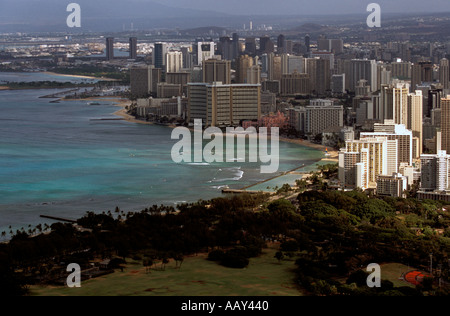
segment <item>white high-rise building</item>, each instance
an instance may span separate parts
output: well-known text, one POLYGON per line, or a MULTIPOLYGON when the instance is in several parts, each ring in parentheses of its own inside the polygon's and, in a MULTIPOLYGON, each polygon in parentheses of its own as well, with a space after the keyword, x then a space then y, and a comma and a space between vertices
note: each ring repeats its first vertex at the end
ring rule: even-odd
MULTIPOLYGON (((363 149, 368 150, 367 169, 367 177, 368 187, 375 188, 378 175, 388 175, 388 172, 393 170, 397 164, 396 157, 397 156, 395 151, 397 142, 394 140, 389 140, 385 137, 378 137, 376 138, 367 138, 358 140, 354 140, 346 142, 346 147, 341 151, 344 155, 348 153, 361 153, 363 149)), ((345 165, 342 165, 341 159, 339 168, 345 168, 345 165)))
MULTIPOLYGON (((405 163, 410 166, 413 164, 413 135, 412 131, 407 129, 405 125, 399 124, 395 124, 386 120, 384 124, 374 124, 374 132, 363 133, 359 134, 361 139, 370 138, 374 138, 385 137, 389 140, 398 140, 398 152, 397 156, 398 162, 399 167, 401 163, 405 163)), ((393 173, 389 173, 389 175, 393 173)))
POLYGON ((423 99, 422 91, 419 90, 414 93, 408 95, 408 108, 407 112, 408 112, 407 128, 412 131, 413 137, 417 138, 417 147, 413 152, 413 157, 418 159, 423 152, 423 99))
POLYGON ((213 42, 198 42, 197 45, 197 56, 198 60, 197 61, 197 65, 202 65, 203 61, 212 58, 215 54, 215 43, 213 42))
POLYGON ((166 54, 166 60, 165 64, 166 66, 166 72, 169 73, 175 73, 180 72, 180 71, 183 67, 183 56, 181 51, 171 51, 167 53, 166 54))
POLYGON ((450 155, 447 155, 447 151, 440 151, 435 155, 421 155, 421 191, 429 192, 432 191, 444 191, 449 189, 449 169, 450 155))

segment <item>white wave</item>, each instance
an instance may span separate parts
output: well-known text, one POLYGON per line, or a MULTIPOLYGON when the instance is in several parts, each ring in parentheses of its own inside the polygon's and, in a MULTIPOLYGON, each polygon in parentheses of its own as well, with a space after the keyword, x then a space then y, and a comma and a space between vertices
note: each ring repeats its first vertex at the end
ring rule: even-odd
POLYGON ((188 163, 188 165, 199 166, 206 166, 211 164, 209 163, 188 163))
POLYGON ((233 181, 237 181, 241 180, 244 174, 244 171, 241 170, 241 167, 236 167, 232 168, 228 168, 224 170, 227 171, 231 172, 233 177, 221 178, 218 179, 214 178, 213 180, 209 181, 209 183, 216 182, 233 181))

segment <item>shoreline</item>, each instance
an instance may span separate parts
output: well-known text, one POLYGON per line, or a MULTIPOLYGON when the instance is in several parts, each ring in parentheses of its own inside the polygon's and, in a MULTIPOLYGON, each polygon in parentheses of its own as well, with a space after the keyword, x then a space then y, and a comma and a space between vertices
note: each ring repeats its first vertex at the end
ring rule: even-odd
MULTIPOLYGON (((107 101, 115 103, 114 105, 121 108, 112 114, 123 118, 126 122, 148 125, 157 125, 154 123, 140 120, 129 114, 127 112, 125 107, 130 105, 131 101, 123 98, 105 97, 91 97, 93 98, 75 99, 79 101, 107 101)), ((247 186, 243 189, 239 190, 246 190, 263 183, 267 182, 286 176, 298 174, 300 180, 304 176, 300 174, 302 169, 313 166, 317 169, 317 164, 328 162, 331 163, 338 163, 338 156, 339 152, 333 149, 328 151, 329 155, 316 159, 312 165, 303 165, 298 167, 293 170, 283 172, 280 174, 247 186)), ((324 153, 329 148, 319 144, 315 144, 303 139, 292 139, 284 137, 278 137, 281 142, 288 143, 303 147, 311 148, 324 153)), ((165 126, 169 128, 173 128, 176 126, 165 126)), ((195 131, 191 127, 190 130, 195 131)), ((225 132, 223 136, 227 136, 225 132)))
POLYGON ((79 75, 61 74, 53 72, 45 71, 46 72, 41 72, 41 73, 49 75, 52 75, 64 77, 70 77, 84 79, 89 79, 103 81, 119 81, 118 79, 104 78, 100 78, 92 76, 79 75))

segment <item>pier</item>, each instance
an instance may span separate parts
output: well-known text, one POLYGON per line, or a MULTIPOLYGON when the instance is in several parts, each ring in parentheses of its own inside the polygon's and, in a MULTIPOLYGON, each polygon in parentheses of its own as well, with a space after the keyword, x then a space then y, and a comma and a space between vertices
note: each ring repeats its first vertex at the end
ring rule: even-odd
POLYGON ((241 189, 226 189, 222 190, 222 193, 227 194, 245 194, 243 193, 256 194, 264 193, 266 194, 270 192, 261 191, 249 190, 247 189, 270 181, 290 174, 302 176, 309 174, 308 172, 301 172, 297 170, 303 169, 305 166, 304 164, 301 166, 296 168, 289 171, 284 172, 281 174, 262 181, 252 184, 241 189))
POLYGON ((40 98, 60 98, 67 94, 73 92, 81 90, 78 88, 75 89, 67 90, 68 91, 63 91, 52 94, 39 97, 40 98))

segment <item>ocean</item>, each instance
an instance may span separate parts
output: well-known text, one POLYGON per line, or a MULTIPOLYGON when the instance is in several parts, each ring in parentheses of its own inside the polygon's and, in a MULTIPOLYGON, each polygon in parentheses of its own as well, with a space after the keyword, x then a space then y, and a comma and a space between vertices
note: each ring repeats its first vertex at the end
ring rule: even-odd
MULTIPOLYGON (((99 120, 119 118, 113 114, 119 109, 113 102, 99 101, 100 105, 91 105, 86 101, 63 101, 59 103, 50 103, 51 99, 43 99, 38 97, 51 94, 58 90, 21 90, 17 91, 0 91, 0 232, 18 229, 53 222, 39 217, 45 215, 76 219, 84 215, 87 211, 102 212, 113 211, 117 207, 125 211, 138 211, 155 204, 173 205, 221 196, 221 190, 225 187, 240 189, 274 176, 274 174, 260 174, 260 164, 237 161, 232 163, 174 163, 171 158, 171 148, 178 141, 171 139, 172 128, 153 125, 146 125, 117 120, 99 120)), ((322 152, 306 147, 281 142, 279 174, 303 165, 311 165, 324 156, 322 152)), ((39 74, 28 74, 34 77, 34 81, 40 78, 39 74)), ((8 79, 14 78, 14 74, 8 74, 8 79)))

